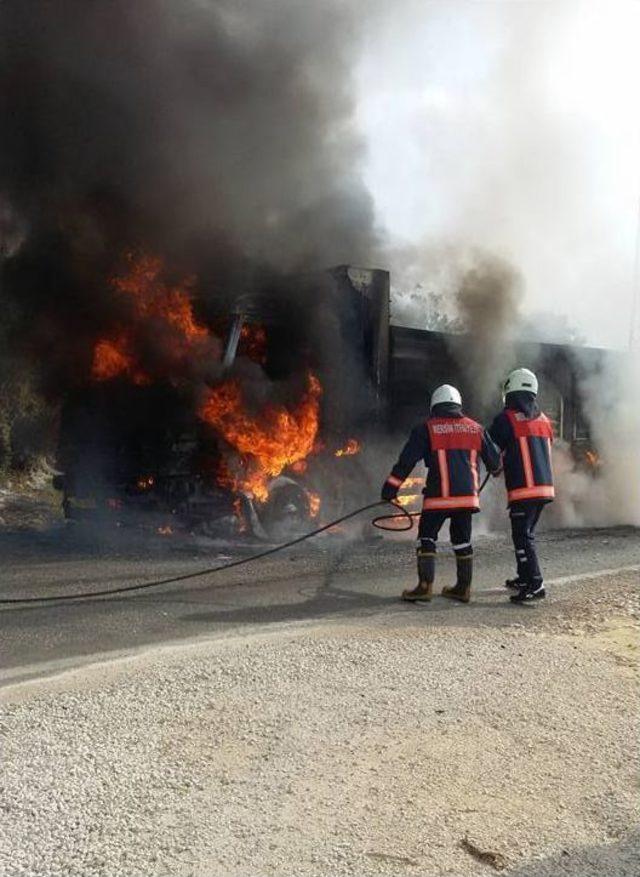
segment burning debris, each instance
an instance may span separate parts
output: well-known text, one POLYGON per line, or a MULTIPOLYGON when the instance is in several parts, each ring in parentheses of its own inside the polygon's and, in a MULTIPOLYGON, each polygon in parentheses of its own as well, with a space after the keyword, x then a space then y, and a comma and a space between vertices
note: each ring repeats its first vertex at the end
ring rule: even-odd
POLYGON ((344 447, 335 451, 334 455, 335 457, 352 456, 358 454, 361 450, 361 444, 356 438, 350 438, 347 442, 344 447))
POLYGON ((420 498, 420 494, 401 494, 396 497, 395 501, 399 506, 407 507, 416 504, 420 498))
POLYGON ((602 465, 602 461, 600 455, 595 451, 589 449, 584 452, 584 461, 587 467, 593 471, 598 470, 602 465))
POLYGON ((321 506, 321 499, 319 494, 311 490, 306 490, 309 503, 309 512, 311 518, 317 518, 319 514, 321 506))
POLYGON ((419 486, 424 486, 425 477, 415 476, 411 476, 404 480, 403 487, 407 488, 419 486))

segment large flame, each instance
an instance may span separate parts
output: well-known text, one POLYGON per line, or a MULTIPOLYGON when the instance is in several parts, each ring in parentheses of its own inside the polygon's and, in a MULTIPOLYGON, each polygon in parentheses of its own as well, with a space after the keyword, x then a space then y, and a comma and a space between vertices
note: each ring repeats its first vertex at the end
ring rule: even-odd
MULTIPOLYGON (((201 418, 213 427, 238 456, 235 460, 221 459, 216 477, 219 484, 235 492, 246 491, 262 502, 268 498, 268 482, 289 466, 299 474, 306 470, 306 459, 312 451, 318 450, 319 401, 322 391, 318 378, 309 372, 306 388, 300 401, 292 409, 268 404, 258 417, 248 413, 239 380, 232 379, 207 390, 199 412, 201 418)), ((193 355, 210 356, 213 350, 206 345, 214 335, 194 318, 191 291, 195 281, 189 277, 177 285, 167 284, 163 261, 153 255, 128 255, 126 272, 111 279, 111 286, 131 304, 131 315, 128 323, 119 327, 112 335, 99 339, 94 347, 91 376, 95 381, 105 381, 122 376, 139 385, 150 384, 157 374, 149 375, 140 363, 137 352, 150 330, 161 335, 167 376, 173 378, 172 368, 193 355)), ((263 326, 245 323, 241 332, 239 353, 262 365, 266 362, 267 338, 263 326)), ((339 454, 355 454, 360 447, 354 439, 339 454)), ((310 499, 311 513, 317 515, 320 499, 313 495, 310 499)), ((145 482, 139 489, 149 489, 145 482)))
POLYGON ((98 381, 109 380, 119 376, 126 376, 138 384, 149 383, 151 379, 138 364, 135 352, 136 328, 152 320, 168 336, 164 341, 166 352, 174 359, 184 356, 196 345, 209 338, 209 331, 194 319, 190 289, 193 284, 193 278, 184 279, 178 286, 167 285, 163 278, 164 262, 156 256, 131 254, 127 257, 128 269, 126 274, 115 276, 110 281, 113 288, 123 295, 130 297, 133 308, 131 324, 120 328, 114 336, 98 340, 93 352, 92 377, 98 381))
POLYGON ((200 417, 212 426, 238 453, 243 459, 235 472, 226 475, 231 478, 233 488, 251 493, 257 500, 265 501, 269 494, 267 485, 270 478, 278 476, 285 468, 305 459, 314 449, 319 423, 319 402, 322 391, 320 383, 316 376, 309 372, 306 390, 300 402, 291 410, 281 406, 268 405, 258 418, 246 412, 241 386, 236 380, 231 380, 209 390, 200 410, 200 417))
POLYGON ((190 290, 194 283, 194 277, 186 278, 178 286, 168 286, 162 278, 164 267, 163 260, 156 256, 144 254, 128 257, 129 270, 126 274, 114 277, 111 282, 115 289, 132 297, 135 303, 135 312, 139 318, 160 318, 177 329, 180 335, 189 340, 208 337, 208 329, 197 323, 194 317, 190 290))

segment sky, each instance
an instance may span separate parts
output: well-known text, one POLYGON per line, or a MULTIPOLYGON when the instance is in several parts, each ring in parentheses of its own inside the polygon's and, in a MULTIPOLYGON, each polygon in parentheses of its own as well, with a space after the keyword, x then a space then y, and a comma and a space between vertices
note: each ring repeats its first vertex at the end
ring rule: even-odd
POLYGON ((357 68, 357 122, 366 143, 364 178, 374 198, 378 223, 387 230, 397 248, 390 265, 396 285, 420 283, 439 292, 442 259, 474 247, 508 260, 523 277, 526 312, 562 315, 589 344, 624 347, 628 344, 632 309, 640 200, 640 0, 536 0, 478 0, 402 0, 370 19, 363 56, 357 68))

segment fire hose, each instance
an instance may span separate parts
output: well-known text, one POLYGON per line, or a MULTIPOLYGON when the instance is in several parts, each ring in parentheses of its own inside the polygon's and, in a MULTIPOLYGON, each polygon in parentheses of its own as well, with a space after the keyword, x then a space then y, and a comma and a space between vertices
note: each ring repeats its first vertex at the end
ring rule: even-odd
MULTIPOLYGON (((391 515, 376 516, 371 523, 378 529, 406 532, 414 527, 414 518, 419 516, 422 512, 410 512, 393 500, 378 500, 348 513, 316 529, 287 542, 272 547, 244 558, 238 559, 216 567, 209 567, 192 572, 157 580, 98 591, 88 592, 53 594, 39 597, 17 598, 0 598, 0 605, 25 605, 34 603, 71 602, 105 597, 143 590, 181 582, 213 574, 248 564, 272 555, 301 543, 367 511, 385 504, 391 504, 398 512, 391 515), (383 521, 404 519, 405 525, 401 527, 385 527, 383 521)), ((488 473, 478 491, 481 492, 486 484, 489 477, 488 473)))

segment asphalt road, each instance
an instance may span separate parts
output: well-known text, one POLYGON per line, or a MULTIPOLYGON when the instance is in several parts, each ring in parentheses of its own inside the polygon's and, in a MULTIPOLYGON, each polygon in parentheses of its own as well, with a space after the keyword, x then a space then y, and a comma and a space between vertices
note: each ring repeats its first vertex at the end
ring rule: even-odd
MULTIPOLYGON (((506 536, 480 536, 476 541, 476 603, 465 607, 438 599, 427 607, 411 607, 398 602, 398 591, 415 582, 413 539, 377 539, 370 542, 348 541, 343 533, 326 536, 275 557, 223 573, 157 589, 105 599, 0 608, 0 684, 57 671, 112 655, 131 652, 149 645, 202 637, 224 636, 264 625, 292 625, 327 617, 344 619, 369 613, 421 612, 426 625, 455 623, 455 613, 477 611, 478 625, 491 605, 503 612, 506 595, 501 587, 506 577, 512 574, 512 552, 506 536)), ((10 597, 99 590, 198 570, 240 556, 221 547, 180 537, 144 539, 118 534, 77 534, 57 528, 44 532, 0 532, 0 597, 10 597)), ((640 530, 629 528, 552 531, 539 535, 540 552, 551 595, 554 580, 619 568, 640 567, 640 530)), ((442 545, 436 587, 453 581, 453 560, 442 545)), ((511 611, 526 613, 535 607, 510 607, 511 611)))

